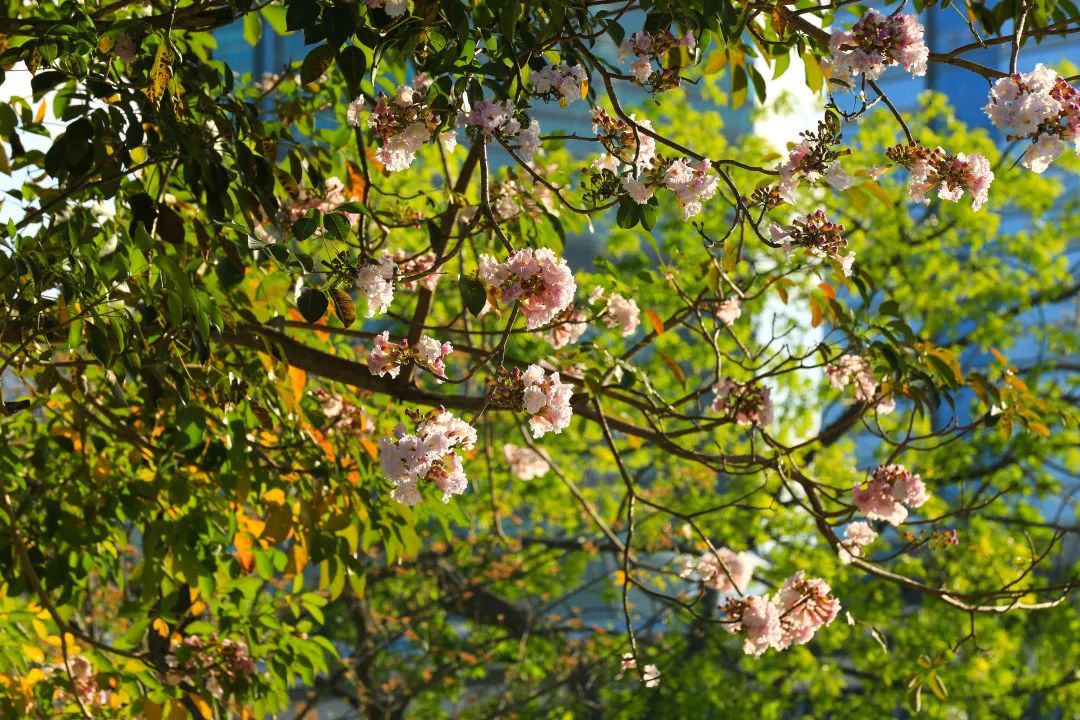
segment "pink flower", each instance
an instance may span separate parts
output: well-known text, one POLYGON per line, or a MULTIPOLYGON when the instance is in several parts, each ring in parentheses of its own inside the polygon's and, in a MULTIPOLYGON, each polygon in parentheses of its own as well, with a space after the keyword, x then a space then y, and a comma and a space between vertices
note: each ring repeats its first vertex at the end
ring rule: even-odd
POLYGON ((795 644, 805 644, 813 637, 817 630, 831 623, 839 613, 840 603, 831 593, 831 588, 824 580, 816 578, 807 579, 803 571, 799 571, 785 581, 784 585, 776 595, 775 602, 780 613, 780 623, 782 630, 782 636, 775 646, 779 651, 795 644))
POLYGON ((367 307, 366 316, 370 318, 377 314, 385 313, 393 301, 394 293, 393 279, 395 274, 396 265, 388 252, 384 252, 383 257, 376 263, 369 263, 361 268, 357 278, 357 285, 367 300, 367 307))
POLYGON ((553 96, 558 98, 561 106, 565 107, 576 100, 582 98, 588 82, 588 76, 583 66, 577 65, 570 67, 563 62, 555 66, 545 66, 533 74, 531 79, 534 92, 542 96, 553 96))
POLYGON ((558 434, 569 425, 572 414, 570 402, 573 393, 572 386, 561 382, 558 371, 545 377, 543 369, 536 365, 530 365, 522 376, 524 409, 530 414, 529 424, 534 438, 539 438, 551 431, 558 434))
POLYGON ((710 173, 711 165, 707 159, 692 163, 685 159, 679 159, 670 164, 664 175, 664 185, 675 193, 681 205, 683 220, 687 220, 700 212, 703 202, 712 198, 717 190, 719 179, 710 173))
POLYGON ((730 327, 742 315, 740 297, 733 295, 717 304, 716 317, 726 326, 730 327))
POLYGON ((782 641, 783 635, 780 619, 780 613, 776 605, 763 595, 753 595, 742 598, 730 598, 724 606, 725 619, 729 622, 726 627, 730 633, 741 633, 745 634, 743 648, 747 655, 760 656, 770 648, 776 646, 782 641))
POLYGON ((350 102, 347 108, 346 115, 347 124, 352 127, 360 127, 361 123, 361 119, 360 114, 364 106, 364 97, 361 95, 350 102))
POLYGON ((924 484, 919 476, 911 473, 902 465, 882 465, 875 469, 869 481, 856 486, 853 492, 855 505, 870 519, 880 519, 897 526, 907 518, 908 508, 918 508, 928 500, 928 493, 924 484))
POLYGON ((1009 133, 1009 138, 1034 140, 1022 156, 1021 164, 1036 173, 1043 173, 1064 149, 1064 142, 1075 142, 1080 153, 1080 92, 1052 70, 1039 63, 1029 73, 1015 73, 996 81, 990 91, 989 102, 983 109, 996 127, 1009 133))
POLYGON ((621 179, 621 186, 636 204, 646 204, 655 193, 655 187, 649 186, 628 174, 621 179))
POLYGON ((396 378, 400 371, 400 367, 405 361, 400 345, 389 342, 389 332, 385 331, 374 338, 374 345, 368 355, 368 369, 373 375, 382 376, 389 374, 391 378, 396 378))
POLYGON ((712 406, 714 411, 728 415, 739 425, 765 427, 771 423, 773 415, 773 407, 769 388, 751 383, 741 383, 728 378, 724 378, 712 387, 715 398, 712 406))
POLYGON ((870 80, 876 80, 889 65, 898 64, 916 77, 925 75, 929 53, 923 39, 924 29, 914 16, 901 14, 884 15, 870 8, 849 31, 840 29, 834 30, 830 42, 833 73, 836 77, 861 74, 870 80))
POLYGON ((608 300, 608 304, 603 317, 605 325, 609 327, 620 327, 622 336, 626 337, 633 334, 639 326, 640 320, 640 310, 635 300, 625 298, 619 294, 612 294, 608 300))
POLYGON ((526 329, 533 330, 549 323, 572 302, 576 287, 573 275, 565 261, 546 248, 537 249, 525 248, 514 254, 501 264, 489 256, 481 256, 480 269, 481 280, 490 287, 497 297, 508 302, 519 301, 526 320, 526 329))
POLYGON ((557 349, 576 342, 585 332, 588 328, 587 317, 583 312, 574 309, 574 305, 571 305, 555 319, 548 333, 548 341, 557 349))
POLYGON ((683 567, 680 576, 686 578, 695 573, 699 576, 702 583, 720 594, 741 594, 747 589, 754 569, 755 557, 748 553, 735 553, 724 546, 714 552, 707 551, 694 563, 691 559, 684 560, 683 567))
POLYGON ((839 547, 838 554, 840 561, 844 564, 850 564, 854 558, 861 557, 863 548, 873 543, 878 534, 865 522, 858 521, 849 524, 845 529, 844 538, 839 547))
POLYGON ((124 34, 117 39, 114 50, 118 59, 127 64, 131 64, 136 60, 137 54, 137 48, 132 38, 128 35, 124 34))
POLYGON ((404 426, 400 425, 395 429, 393 437, 383 437, 380 441, 380 470, 396 486, 391 493, 392 500, 411 505, 418 503, 421 498, 419 487, 421 482, 430 482, 443 492, 443 501, 447 502, 452 495, 461 494, 468 485, 457 450, 471 450, 476 444, 476 430, 450 413, 433 411, 425 414, 409 413, 415 424, 415 434, 407 434, 404 426))
MULTIPOLYGON (((382 146, 375 152, 375 159, 384 166, 387 172, 396 172, 408 168, 415 159, 416 152, 430 139, 438 122, 424 101, 423 94, 411 85, 400 85, 392 100, 381 91, 367 123, 375 135, 382 140, 382 146)), ((347 116, 352 124, 352 115, 358 116, 359 110, 351 104, 347 116)))
POLYGON ((843 355, 837 365, 828 365, 824 370, 833 388, 842 389, 854 380, 855 387, 855 399, 861 402, 869 402, 875 397, 878 385, 873 375, 871 365, 865 358, 855 355, 843 355))
POLYGON ((550 464, 544 455, 537 451, 527 447, 520 447, 511 443, 506 443, 503 452, 511 473, 520 480, 530 480, 545 475, 550 469, 550 464))

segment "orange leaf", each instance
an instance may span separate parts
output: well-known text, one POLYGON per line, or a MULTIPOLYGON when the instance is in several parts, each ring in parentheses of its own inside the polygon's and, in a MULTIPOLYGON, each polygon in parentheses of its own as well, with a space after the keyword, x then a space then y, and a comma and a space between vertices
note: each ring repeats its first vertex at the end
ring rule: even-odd
POLYGON ((34 123, 41 123, 44 119, 46 111, 46 100, 43 98, 34 117, 34 123))
POLYGON ((657 351, 662 360, 675 375, 685 389, 685 376, 678 364, 670 357, 663 352, 657 351))
POLYGON ((362 200, 367 184, 362 173, 361 168, 351 161, 347 161, 346 166, 347 179, 348 181, 345 192, 348 197, 353 200, 362 200))
POLYGON ((661 336, 664 332, 664 326, 663 321, 658 314, 651 310, 646 310, 645 313, 657 334, 661 336))
POLYGON ((251 534, 247 532, 238 532, 234 538, 235 554, 237 559, 245 573, 250 573, 254 568, 255 560, 255 556, 253 551, 254 541, 251 534))
POLYGON ((170 632, 168 625, 160 616, 153 621, 152 626, 155 632, 161 637, 168 637, 170 632))
POLYGON ((822 282, 817 286, 831 299, 835 299, 836 296, 835 291, 829 283, 822 282))
POLYGON ((816 298, 812 297, 810 299, 810 305, 812 316, 812 327, 816 328, 823 322, 823 312, 821 307, 816 298))

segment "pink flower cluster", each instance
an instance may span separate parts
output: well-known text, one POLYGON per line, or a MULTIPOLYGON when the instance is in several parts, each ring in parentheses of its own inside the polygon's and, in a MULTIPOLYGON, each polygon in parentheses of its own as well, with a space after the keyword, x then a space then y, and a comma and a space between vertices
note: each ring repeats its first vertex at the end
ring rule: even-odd
POLYGON ((545 475, 550 469, 550 464, 546 457, 541 453, 528 447, 522 447, 508 442, 503 448, 504 456, 508 464, 511 474, 521 480, 530 480, 545 475))
MULTIPOLYGON (((310 210, 314 209, 324 214, 330 213, 347 201, 344 185, 341 180, 334 175, 325 179, 322 194, 315 194, 304 189, 300 190, 289 206, 288 213, 290 222, 294 222, 307 215, 310 210)), ((355 214, 345 213, 351 223, 357 217, 355 214)), ((321 228, 316 231, 316 234, 321 234, 321 228)))
POLYGON ((374 344, 368 356, 368 368, 373 375, 382 376, 389 374, 393 378, 397 377, 403 365, 413 362, 429 371, 438 378, 446 379, 444 359, 454 351, 450 342, 440 342, 426 335, 421 336, 415 347, 410 347, 408 340, 404 338, 400 344, 390 343, 388 330, 374 338, 374 344))
POLYGON ((408 434, 404 425, 398 425, 392 436, 380 439, 380 469, 395 486, 390 496, 398 502, 414 506, 421 500, 420 482, 429 481, 443 492, 443 502, 448 502, 451 496, 463 493, 468 484, 457 450, 471 450, 476 444, 476 429, 448 412, 431 411, 425 415, 410 413, 415 429, 414 433, 408 434))
POLYGON ((248 683, 256 671, 256 665, 249 655, 246 643, 238 640, 226 639, 220 641, 213 635, 208 642, 196 635, 188 635, 165 658, 167 668, 166 681, 171 685, 185 684, 205 687, 219 700, 228 692, 241 688, 248 683))
MULTIPOLYGON (((109 688, 101 688, 98 683, 95 671, 89 660, 79 655, 70 655, 66 660, 67 672, 73 681, 76 694, 81 705, 88 708, 96 706, 108 706, 112 692, 109 688)), ((55 666, 45 671, 50 673, 58 670, 62 671, 63 666, 55 666)))
POLYGON ((716 310, 716 317, 722 324, 728 327, 732 326, 737 319, 742 316, 741 303, 740 298, 736 295, 732 295, 718 303, 716 310))
POLYGON ((921 202, 928 202, 927 193, 937 187, 939 198, 953 202, 959 201, 965 191, 973 196, 972 208, 977 211, 986 203, 990 186, 994 178, 989 161, 979 153, 948 155, 941 146, 932 151, 914 143, 897 145, 887 150, 888 157, 898 164, 910 169, 909 192, 912 199, 921 202))
POLYGON ((677 68, 655 70, 653 61, 659 62, 664 55, 674 48, 683 47, 692 52, 697 48, 696 39, 692 33, 688 33, 681 38, 677 38, 669 31, 663 30, 655 34, 644 32, 635 33, 619 46, 617 57, 620 63, 625 62, 632 55, 636 56, 630 65, 630 74, 635 82, 642 85, 651 84, 656 91, 678 86, 680 82, 677 68))
POLYGON ((554 319, 548 332, 547 340, 556 350, 578 341, 588 328, 587 316, 584 312, 575 309, 572 303, 554 319))
MULTIPOLYGON (((407 276, 426 271, 434 267, 436 260, 434 254, 430 253, 410 257, 403 250, 399 250, 392 256, 398 268, 399 276, 407 276)), ((407 282, 400 284, 404 289, 412 291, 416 289, 417 285, 434 293, 442 273, 434 272, 417 280, 407 282)))
POLYGON ((748 553, 736 553, 725 547, 721 547, 714 552, 706 551, 699 559, 684 558, 679 577, 687 578, 696 573, 703 584, 721 594, 741 594, 745 592, 751 579, 755 563, 755 557, 748 553))
MULTIPOLYGON (((620 173, 620 163, 631 166, 639 173, 651 167, 656 155, 655 139, 641 132, 629 123, 612 117, 601 108, 595 107, 590 111, 593 124, 592 129, 607 152, 600 155, 591 165, 599 171, 607 170, 616 175, 620 173)), ((648 119, 638 120, 632 113, 629 118, 635 125, 651 131, 653 126, 648 119)))
POLYGON ((925 485, 918 474, 912 474, 903 465, 880 465, 873 472, 869 481, 856 485, 853 491, 854 503, 867 518, 873 520, 882 520, 896 526, 902 523, 906 518, 910 509, 918 508, 928 500, 928 493, 925 485))
POLYGON ((640 325, 640 310, 635 300, 626 298, 617 293, 613 293, 609 297, 605 308, 601 316, 604 323, 607 327, 621 327, 621 336, 626 337, 632 335, 640 325))
POLYGON ((319 402, 323 414, 330 423, 328 433, 340 432, 351 435, 358 434, 370 435, 374 426, 374 422, 366 410, 355 405, 339 395, 329 393, 320 388, 314 392, 314 396, 319 402))
POLYGON ((867 522, 858 521, 849 524, 845 529, 843 540, 840 544, 838 555, 840 560, 843 564, 850 564, 854 558, 862 557, 863 548, 873 543, 878 535, 867 522))
POLYGON ((756 595, 739 598, 730 598, 723 607, 730 633, 743 633, 745 654, 759 656, 771 648, 781 651, 793 645, 808 643, 819 629, 831 623, 839 612, 840 604, 825 581, 817 578, 806 578, 803 571, 799 571, 786 580, 780 590, 771 598, 765 595, 756 595))
POLYGON ((877 391, 878 385, 869 362, 861 356, 846 354, 839 359, 838 364, 826 366, 825 371, 831 385, 835 389, 842 390, 850 383, 854 382, 854 390, 855 400, 866 403, 873 401, 877 391))
POLYGON ((896 13, 886 16, 870 8, 850 30, 835 29, 831 37, 830 48, 832 55, 832 76, 839 78, 861 74, 869 80, 876 80, 889 65, 898 64, 915 77, 926 75, 929 51, 923 39, 924 29, 915 16, 896 13))
POLYGON ((819 210, 807 215, 805 219, 797 218, 789 226, 782 226, 776 223, 771 224, 769 229, 772 241, 780 244, 785 253, 790 256, 796 247, 804 247, 814 256, 828 258, 838 262, 845 277, 852 275, 855 252, 843 254, 843 250, 847 248, 847 242, 842 235, 844 228, 843 224, 833 223, 828 220, 823 210, 819 210))
POLYGON ((407 0, 365 0, 367 7, 377 9, 381 8, 391 17, 398 17, 404 14, 407 10, 407 0))
POLYGON ((694 163, 684 158, 675 160, 665 166, 661 163, 649 167, 636 178, 629 174, 624 175, 621 180, 622 189, 638 204, 646 204, 661 185, 674 192, 680 204, 683 220, 688 220, 701 212, 704 201, 712 198, 717 191, 719 180, 715 175, 711 175, 711 162, 705 159, 694 163))
MULTIPOLYGON (((653 688, 658 686, 660 682, 661 673, 655 664, 645 664, 640 675, 641 680, 646 688, 653 688)), ((618 677, 620 680, 626 671, 635 669, 638 666, 633 654, 628 652, 621 655, 621 668, 618 677)))
POLYGON ((397 266, 389 252, 384 252, 383 257, 376 262, 369 262, 360 269, 357 279, 357 285, 367 300, 366 318, 387 312, 393 300, 394 294, 394 279, 397 266))
POLYGON ((482 255, 480 259, 479 275, 482 282, 489 287, 496 297, 506 302, 518 301, 525 317, 527 330, 534 330, 549 323, 572 302, 576 288, 574 277, 564 259, 558 257, 548 248, 525 248, 516 252, 503 262, 499 262, 489 255, 482 255))
POLYGON ((1080 153, 1080 92, 1052 70, 1038 63, 1030 73, 1016 73, 997 80, 990 90, 989 102, 984 109, 994 126, 1009 133, 1010 137, 1033 140, 1020 163, 1037 173, 1043 173, 1064 149, 1067 142, 1074 142, 1080 153))
POLYGON ((516 146, 517 152, 526 162, 531 161, 540 149, 540 124, 533 118, 526 127, 515 117, 517 111, 512 102, 508 100, 501 103, 487 100, 480 100, 467 112, 462 111, 458 118, 458 124, 474 129, 478 134, 489 140, 494 137, 500 138, 516 146))
POLYGON ((384 166, 387 172, 397 172, 410 167, 418 150, 432 137, 432 133, 439 123, 424 101, 423 94, 411 85, 401 85, 392 100, 381 92, 367 124, 382 141, 382 145, 375 155, 375 159, 384 166))
POLYGON ((751 383, 742 383, 735 381, 729 377, 725 377, 711 387, 715 397, 712 407, 715 412, 722 413, 732 418, 739 425, 765 427, 771 423, 773 416, 773 407, 770 388, 751 383))
POLYGON ((588 87, 588 76, 583 66, 577 65, 571 67, 564 63, 553 66, 546 66, 532 74, 531 80, 534 92, 545 97, 557 97, 561 106, 565 107, 576 100, 584 98, 588 87))
POLYGON ((797 188, 802 180, 813 182, 821 178, 837 190, 842 191, 852 186, 852 180, 835 159, 824 165, 819 155, 823 152, 830 152, 812 138, 806 138, 793 146, 786 161, 776 167, 781 179, 776 190, 785 202, 795 204, 798 200, 797 188))
POLYGON ((530 416, 529 423, 534 438, 539 438, 549 432, 560 433, 569 425, 572 415, 570 403, 573 392, 571 385, 561 382, 559 372, 552 372, 546 378, 542 368, 537 365, 530 365, 521 377, 523 385, 523 407, 530 416))

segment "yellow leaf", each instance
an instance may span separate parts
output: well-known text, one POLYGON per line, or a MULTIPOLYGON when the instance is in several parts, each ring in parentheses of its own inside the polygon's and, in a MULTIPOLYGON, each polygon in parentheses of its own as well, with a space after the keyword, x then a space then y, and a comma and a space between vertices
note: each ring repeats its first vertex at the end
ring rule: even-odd
POLYGON ((111 38, 107 36, 102 36, 100 39, 98 48, 99 52, 103 54, 107 54, 113 47, 113 42, 111 38))
POLYGON ((34 123, 41 123, 44 119, 46 111, 46 100, 43 98, 34 117, 34 123))
POLYGON ((286 497, 284 491, 279 488, 275 488, 266 492, 263 497, 264 501, 271 504, 280 505, 284 505, 286 501, 286 497))
POLYGON ((38 647, 33 645, 25 644, 22 647, 22 651, 26 658, 32 662, 40 664, 44 662, 45 658, 44 652, 38 647))
POLYGON ((292 390, 297 402, 303 401, 303 391, 306 380, 306 372, 296 367, 289 367, 289 379, 292 390))
POLYGON ((1050 429, 1045 424, 1038 422, 1030 422, 1028 425, 1028 429, 1043 437, 1049 437, 1050 433, 1050 429))
POLYGON ((619 569, 614 572, 613 582, 617 585, 621 586, 625 584, 626 580, 626 576, 623 570, 619 569))
POLYGON ((158 46, 150 73, 150 84, 145 90, 145 94, 154 105, 158 105, 172 76, 172 54, 165 39, 163 37, 158 46))
POLYGON ((160 617, 153 620, 152 626, 155 631, 161 637, 168 637, 170 632, 168 624, 160 617))
POLYGON ((203 614, 206 610, 207 606, 205 602, 201 601, 195 601, 191 606, 189 610, 190 616, 197 617, 203 614))
POLYGON ((1009 365, 1008 359, 999 351, 996 348, 990 347, 991 352, 1000 363, 1007 366, 1009 365))
POLYGON ((49 638, 50 634, 45 624, 39 618, 35 618, 31 621, 34 629, 40 639, 45 640, 49 638))

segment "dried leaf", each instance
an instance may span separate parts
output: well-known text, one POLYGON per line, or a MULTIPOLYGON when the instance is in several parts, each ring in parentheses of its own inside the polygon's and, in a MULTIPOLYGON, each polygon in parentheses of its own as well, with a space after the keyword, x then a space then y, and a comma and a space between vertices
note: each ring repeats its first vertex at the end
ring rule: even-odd
POLYGON ((149 100, 156 106, 160 103, 166 88, 172 76, 172 69, 171 65, 173 58, 167 42, 163 39, 158 46, 150 73, 150 85, 144 90, 149 100))
POLYGON ((356 321, 356 315, 355 304, 351 296, 345 291, 339 288, 336 288, 330 291, 336 314, 344 327, 349 327, 356 321))

